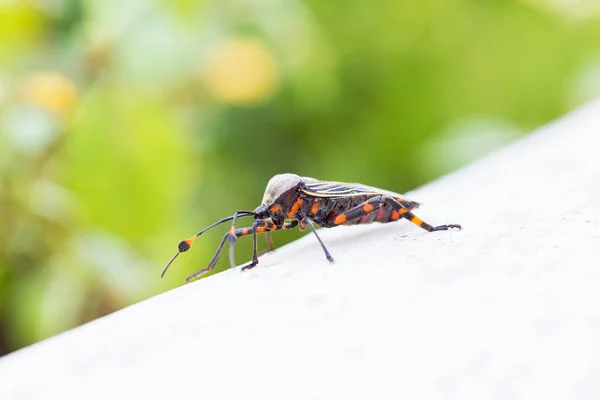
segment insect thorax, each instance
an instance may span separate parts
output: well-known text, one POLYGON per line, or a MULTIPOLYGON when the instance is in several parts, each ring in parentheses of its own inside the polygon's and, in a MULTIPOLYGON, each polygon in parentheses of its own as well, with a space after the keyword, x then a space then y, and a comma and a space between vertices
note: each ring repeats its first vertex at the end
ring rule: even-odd
POLYGON ((262 200, 262 204, 268 207, 274 204, 279 199, 288 192, 293 191, 300 185, 301 179, 298 175, 288 173, 284 174, 278 174, 271 178, 268 183, 262 200))

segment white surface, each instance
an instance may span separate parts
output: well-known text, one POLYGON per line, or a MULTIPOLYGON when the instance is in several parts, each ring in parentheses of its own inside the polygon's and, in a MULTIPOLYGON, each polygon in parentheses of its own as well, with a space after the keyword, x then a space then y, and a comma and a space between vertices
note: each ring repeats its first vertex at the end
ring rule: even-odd
MULTIPOLYGON (((322 399, 408 398, 414 399, 600 399, 600 102, 596 102, 471 166, 410 194, 424 205, 417 214, 432 224, 462 223, 464 231, 426 233, 406 222, 320 231, 337 263, 330 266, 312 234, 263 257, 258 267, 244 274, 230 271, 187 285, 27 348, 0 359, 0 399, 54 398, 69 399, 95 398, 322 399)), ((184 274, 190 270, 184 256, 170 273, 184 274)))

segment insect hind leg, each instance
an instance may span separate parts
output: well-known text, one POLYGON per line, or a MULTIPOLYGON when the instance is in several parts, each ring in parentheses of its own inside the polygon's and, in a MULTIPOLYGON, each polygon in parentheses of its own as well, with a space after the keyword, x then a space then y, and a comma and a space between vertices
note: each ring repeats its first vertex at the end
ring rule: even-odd
POLYGON ((324 221, 322 226, 329 227, 333 227, 341 225, 349 225, 357 223, 361 218, 373 213, 381 207, 385 198, 384 196, 378 195, 367 200, 346 211, 328 218, 328 219, 324 221))
POLYGON ((436 231, 440 231, 452 229, 457 229, 461 230, 462 228, 460 224, 448 224, 436 226, 433 226, 422 220, 413 213, 408 209, 401 203, 395 199, 391 197, 387 197, 383 200, 393 205, 393 211, 390 220, 395 220, 401 217, 406 219, 425 230, 429 232, 436 231))
POLYGON ((401 198, 395 198, 393 199, 400 203, 406 208, 410 211, 419 207, 420 207, 421 204, 415 201, 405 199, 401 198))

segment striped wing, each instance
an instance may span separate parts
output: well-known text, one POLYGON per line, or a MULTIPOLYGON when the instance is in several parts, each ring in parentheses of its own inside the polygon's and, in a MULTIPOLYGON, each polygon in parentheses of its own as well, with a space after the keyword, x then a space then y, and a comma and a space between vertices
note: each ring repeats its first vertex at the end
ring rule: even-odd
MULTIPOLYGON (((321 181, 310 178, 303 178, 304 187, 301 187, 301 191, 310 196, 326 198, 335 197, 345 197, 352 196, 369 195, 392 194, 392 193, 360 184, 326 181, 321 181)), ((398 194, 394 194, 394 197, 401 197, 398 194)))

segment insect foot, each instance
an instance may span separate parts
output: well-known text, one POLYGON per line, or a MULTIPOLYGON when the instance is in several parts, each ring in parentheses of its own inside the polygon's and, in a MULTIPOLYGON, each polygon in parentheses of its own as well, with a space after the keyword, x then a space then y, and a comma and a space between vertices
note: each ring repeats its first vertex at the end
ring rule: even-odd
POLYGON ((433 231, 442 231, 452 229, 462 230, 462 226, 459 224, 450 224, 446 225, 443 225, 437 226, 433 228, 433 231))

